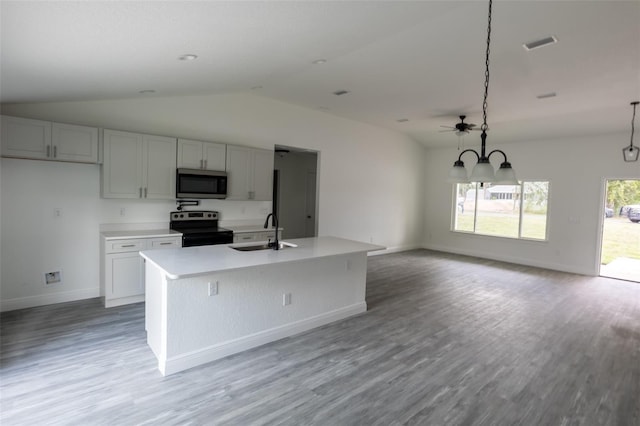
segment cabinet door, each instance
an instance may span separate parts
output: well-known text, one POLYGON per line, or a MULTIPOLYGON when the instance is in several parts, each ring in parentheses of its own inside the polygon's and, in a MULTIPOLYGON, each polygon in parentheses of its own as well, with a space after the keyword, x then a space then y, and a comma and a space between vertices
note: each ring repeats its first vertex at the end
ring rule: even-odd
POLYGON ((144 294, 144 263, 138 252, 123 253, 106 255, 105 280, 106 285, 105 294, 105 299, 112 299, 135 296, 144 294))
POLYGON ((227 155, 226 168, 228 176, 227 191, 227 200, 249 200, 250 161, 251 157, 251 152, 250 148, 238 146, 227 145, 227 155))
POLYGON ((98 163, 98 129, 90 127, 64 124, 58 123, 52 123, 52 159, 56 160, 77 162, 94 163, 98 163))
POLYGON ((203 142, 183 139, 178 139, 177 146, 177 167, 181 168, 200 169, 204 167, 203 152, 203 142))
POLYGON ((267 201, 272 200, 273 188, 274 151, 254 149, 253 152, 252 182, 253 184, 250 197, 252 200, 267 201))
POLYGON ((104 130, 104 150, 102 170, 102 186, 104 198, 140 198, 142 194, 142 188, 143 184, 142 175, 142 135, 133 133, 110 130, 104 130))
POLYGON ((1 152, 3 156, 36 159, 48 159, 51 154, 51 123, 47 121, 35 120, 19 118, 15 117, 3 116, 1 120, 1 137, 2 145, 1 152))
POLYGON ((143 135, 145 150, 143 156, 144 160, 143 169, 143 197, 153 199, 175 199, 176 159, 176 139, 167 137, 143 135))
POLYGON ((204 168, 208 170, 220 171, 224 171, 226 168, 226 146, 227 145, 223 144, 208 142, 203 143, 203 148, 204 168))

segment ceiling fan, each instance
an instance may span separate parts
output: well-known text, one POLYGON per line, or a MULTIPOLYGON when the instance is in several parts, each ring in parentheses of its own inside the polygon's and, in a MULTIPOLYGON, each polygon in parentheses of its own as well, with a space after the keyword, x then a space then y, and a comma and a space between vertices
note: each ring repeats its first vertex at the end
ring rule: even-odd
POLYGON ((476 126, 475 124, 463 122, 466 117, 465 115, 460 115, 459 117, 461 121, 453 126, 439 126, 450 130, 441 130, 440 132, 454 131, 458 135, 466 134, 473 130, 480 130, 479 128, 475 128, 476 126))

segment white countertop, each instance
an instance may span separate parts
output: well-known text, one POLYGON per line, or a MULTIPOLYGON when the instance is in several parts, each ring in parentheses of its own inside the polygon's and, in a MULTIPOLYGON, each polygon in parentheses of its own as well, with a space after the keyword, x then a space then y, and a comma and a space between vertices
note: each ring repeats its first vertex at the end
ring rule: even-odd
POLYGON ((334 237, 320 237, 285 240, 298 246, 279 250, 264 250, 245 252, 234 250, 231 246, 251 245, 256 243, 204 246, 140 251, 141 256, 164 271, 169 279, 178 279, 207 274, 219 271, 224 271, 277 263, 292 262, 322 257, 353 253, 382 250, 386 247, 377 245, 334 237))
POLYGON ((180 232, 169 229, 149 229, 147 230, 129 230, 109 231, 105 231, 100 234, 107 240, 124 239, 137 238, 169 237, 178 237, 182 235, 180 232))

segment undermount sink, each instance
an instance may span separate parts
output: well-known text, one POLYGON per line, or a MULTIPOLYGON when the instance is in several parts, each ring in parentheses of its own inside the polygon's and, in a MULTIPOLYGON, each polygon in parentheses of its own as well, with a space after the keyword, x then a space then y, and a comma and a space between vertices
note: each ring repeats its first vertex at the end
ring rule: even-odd
MULTIPOLYGON (((256 245, 251 245, 229 246, 233 249, 239 251, 247 251, 270 250, 275 249, 267 243, 261 243, 256 245)), ((287 248, 293 248, 298 246, 292 243, 284 242, 279 242, 279 249, 281 250, 287 248)))

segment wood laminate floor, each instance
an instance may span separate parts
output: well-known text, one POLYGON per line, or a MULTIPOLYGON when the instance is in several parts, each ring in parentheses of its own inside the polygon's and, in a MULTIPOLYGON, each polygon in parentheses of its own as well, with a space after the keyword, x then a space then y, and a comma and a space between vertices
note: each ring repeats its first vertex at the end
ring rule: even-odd
POLYGON ((8 312, 1 315, 0 422, 3 426, 61 424, 86 425, 220 425, 520 425, 640 425, 640 284, 597 277, 587 277, 427 251, 418 250, 369 258, 367 293, 368 313, 164 378, 159 374, 153 354, 145 342, 143 303, 104 310, 97 299, 8 312))

